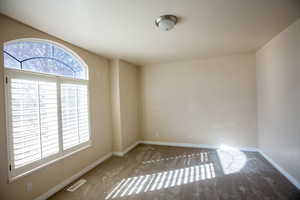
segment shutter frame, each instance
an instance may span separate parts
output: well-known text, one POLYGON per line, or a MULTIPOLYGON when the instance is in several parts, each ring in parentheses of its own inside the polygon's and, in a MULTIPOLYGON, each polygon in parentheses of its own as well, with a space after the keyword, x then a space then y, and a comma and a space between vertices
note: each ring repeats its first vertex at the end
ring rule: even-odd
MULTIPOLYGON (((68 87, 77 90, 74 92, 76 95, 76 108, 75 108, 77 112, 76 113, 76 124, 77 128, 78 140, 79 144, 91 141, 90 121, 89 102, 89 87, 87 83, 88 82, 82 83, 81 83, 70 81, 62 81, 61 86, 61 99, 65 98, 63 93, 64 91, 63 87, 68 87), (87 113, 84 119, 86 119, 87 122, 87 126, 84 131, 88 132, 87 136, 85 137, 89 138, 85 141, 84 142, 80 141, 81 136, 83 136, 82 132, 80 130, 80 125, 81 121, 80 118, 81 114, 79 110, 79 102, 80 100, 78 91, 80 88, 84 88, 84 90, 86 93, 86 94, 83 98, 84 101, 86 101, 86 107, 87 113)), ((71 144, 71 146, 67 148, 63 147, 64 151, 65 151, 74 147, 71 144)), ((63 103, 61 103, 62 117, 63 118, 64 118, 63 113, 63 103)), ((63 137, 64 137, 64 130, 62 130, 63 137)), ((63 138, 63 143, 64 143, 64 139, 63 138)), ((66 144, 63 144, 63 146, 66 145, 66 144)), ((62 122, 64 121, 62 118, 62 122)))
POLYGON ((8 145, 7 152, 9 163, 8 167, 8 171, 9 177, 8 181, 11 182, 19 178, 31 173, 52 163, 62 159, 80 151, 87 148, 91 146, 92 142, 91 141, 90 119, 89 100, 89 87, 88 80, 83 80, 68 78, 57 76, 32 72, 16 70, 14 69, 5 69, 5 90, 6 110, 6 117, 7 147, 8 145), (9 93, 10 87, 10 81, 12 77, 23 77, 29 80, 51 80, 51 82, 55 82, 57 87, 57 118, 58 122, 59 144, 59 153, 52 155, 37 162, 32 163, 18 169, 15 169, 13 162, 14 158, 13 153, 12 137, 12 132, 10 127, 11 121, 11 104, 10 100, 11 98, 9 93), (89 140, 78 145, 74 147, 64 151, 62 149, 62 132, 59 127, 61 126, 62 121, 60 118, 61 105, 60 100, 60 87, 61 83, 67 83, 65 82, 74 83, 81 85, 85 85, 87 88, 87 98, 88 120, 88 124, 89 140), (7 84, 6 82, 7 78, 7 84))

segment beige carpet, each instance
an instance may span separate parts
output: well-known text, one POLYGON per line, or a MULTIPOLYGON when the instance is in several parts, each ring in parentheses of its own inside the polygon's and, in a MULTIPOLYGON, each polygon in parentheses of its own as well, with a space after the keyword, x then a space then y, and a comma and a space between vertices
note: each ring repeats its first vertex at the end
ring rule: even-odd
POLYGON ((172 147, 149 145, 140 145, 123 157, 113 157, 103 163, 82 177, 87 179, 87 183, 72 193, 62 190, 49 199, 54 200, 94 200, 109 199, 120 200, 118 199, 151 200, 159 199, 166 200, 192 199, 211 200, 293 200, 300 199, 298 190, 263 158, 260 154, 252 152, 242 152, 232 148, 226 147, 219 150, 172 147))

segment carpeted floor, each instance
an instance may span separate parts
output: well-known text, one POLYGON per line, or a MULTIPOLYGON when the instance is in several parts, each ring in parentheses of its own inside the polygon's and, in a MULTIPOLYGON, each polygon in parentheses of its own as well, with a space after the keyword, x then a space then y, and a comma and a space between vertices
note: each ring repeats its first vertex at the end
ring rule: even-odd
POLYGON ((112 157, 82 177, 88 182, 74 192, 68 192, 65 188, 50 198, 52 200, 100 200, 104 199, 127 200, 131 199, 136 200, 173 200, 186 199, 190 200, 194 199, 209 200, 293 200, 300 199, 299 192, 294 186, 265 160, 260 154, 253 152, 243 152, 227 147, 217 150, 172 147, 149 145, 140 145, 123 157, 112 157))

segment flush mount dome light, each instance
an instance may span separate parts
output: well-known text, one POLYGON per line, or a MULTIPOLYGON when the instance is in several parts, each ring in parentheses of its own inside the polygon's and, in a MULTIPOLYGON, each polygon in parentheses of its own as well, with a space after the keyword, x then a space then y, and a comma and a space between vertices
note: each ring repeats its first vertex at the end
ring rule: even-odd
POLYGON ((173 15, 165 15, 161 16, 155 20, 155 23, 158 28, 163 31, 168 31, 170 30, 176 25, 177 21, 177 17, 173 15))

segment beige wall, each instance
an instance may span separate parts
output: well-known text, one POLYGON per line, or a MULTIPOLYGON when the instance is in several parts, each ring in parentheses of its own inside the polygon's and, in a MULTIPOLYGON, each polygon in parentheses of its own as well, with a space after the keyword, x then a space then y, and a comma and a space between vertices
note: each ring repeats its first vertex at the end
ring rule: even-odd
POLYGON ((297 179, 300 186, 300 98, 300 19, 274 38, 256 54, 257 64, 257 79, 258 113, 258 122, 259 148, 261 149, 277 163, 287 171, 291 175, 297 179))
POLYGON ((140 123, 139 118, 139 96, 138 81, 139 71, 137 66, 121 60, 114 60, 111 64, 111 77, 112 96, 114 133, 114 151, 121 152, 139 140, 139 133, 140 135, 139 126, 140 123))
POLYGON ((139 102, 138 91, 138 67, 127 62, 120 60, 120 98, 121 111, 122 131, 123 139, 124 137, 123 144, 123 151, 125 149, 139 140, 139 134, 140 134, 139 130, 138 107, 139 102))
POLYGON ((142 140, 155 141, 189 143, 212 145, 217 145, 224 144, 241 147, 257 147, 256 119, 256 94, 255 61, 255 54, 242 54, 238 55, 204 60, 200 60, 152 65, 142 67, 141 74, 142 133, 142 140))
POLYGON ((123 140, 122 133, 121 121, 120 98, 120 88, 119 67, 119 60, 114 60, 109 64, 111 65, 110 69, 111 81, 111 92, 112 116, 112 120, 113 140, 113 151, 116 152, 121 152, 123 148, 122 145, 122 138, 123 140))
POLYGON ((0 131, 0 200, 30 200, 44 193, 52 187, 60 183, 80 170, 100 158, 104 155, 112 151, 111 118, 111 112, 109 80, 109 64, 107 59, 95 55, 84 50, 69 44, 17 22, 0 15, 0 47, 2 50, 4 42, 20 38, 40 38, 55 41, 63 44, 74 51, 85 61, 89 68, 90 86, 91 125, 92 135, 92 147, 50 165, 25 177, 19 179, 12 183, 7 184, 7 153, 6 144, 5 115, 3 69, 3 56, 0 56, 0 131), (32 182, 33 186, 32 192, 26 192, 26 183, 32 182))

